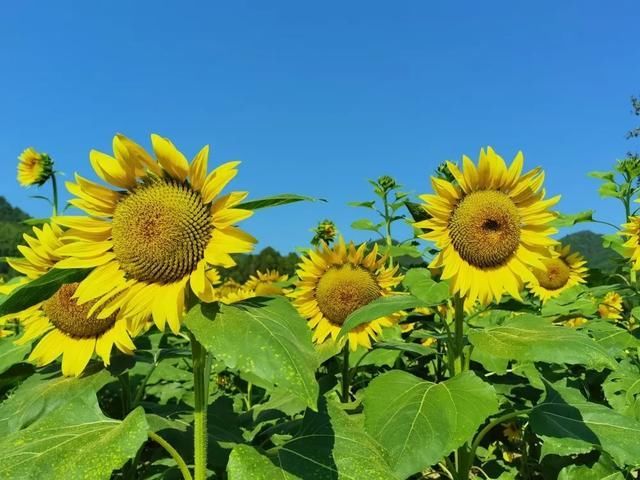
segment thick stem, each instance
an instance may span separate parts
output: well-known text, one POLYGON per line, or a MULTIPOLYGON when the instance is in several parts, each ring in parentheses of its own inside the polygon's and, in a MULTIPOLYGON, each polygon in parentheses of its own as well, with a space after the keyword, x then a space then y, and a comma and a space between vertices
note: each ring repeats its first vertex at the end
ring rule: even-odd
POLYGON ((128 371, 121 374, 118 378, 121 386, 122 394, 121 398, 122 402, 122 410, 123 418, 127 416, 131 410, 131 401, 130 386, 129 375, 128 371))
POLYGON ((341 403, 348 403, 350 399, 350 380, 349 357, 349 343, 347 340, 343 348, 343 354, 342 377, 342 386, 341 403))
POLYGON ((465 368, 464 353, 463 354, 464 346, 464 299, 457 294, 453 298, 455 312, 454 337, 454 358, 453 356, 454 375, 462 372, 465 368))
POLYGON ((181 473, 184 480, 194 480, 184 460, 174 447, 169 444, 169 443, 156 433, 149 431, 148 434, 149 439, 150 439, 158 444, 163 447, 176 463, 181 473))
POLYGON ((193 365, 194 391, 195 395, 194 416, 194 461, 195 465, 194 476, 194 480, 206 480, 207 476, 207 442, 208 438, 207 427, 207 414, 209 387, 209 383, 211 364, 209 355, 205 348, 201 345, 193 335, 190 335, 193 365))
POLYGON ((58 205, 59 207, 58 198, 58 194, 57 181, 56 177, 55 172, 51 174, 52 192, 53 197, 52 201, 53 209, 53 215, 54 217, 58 215, 58 205))

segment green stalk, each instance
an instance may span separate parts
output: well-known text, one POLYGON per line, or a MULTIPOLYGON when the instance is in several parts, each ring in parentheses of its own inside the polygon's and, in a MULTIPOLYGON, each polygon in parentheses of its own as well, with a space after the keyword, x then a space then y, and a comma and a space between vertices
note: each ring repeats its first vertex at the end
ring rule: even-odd
POLYGON ((349 357, 349 343, 347 340, 343 348, 342 383, 341 403, 348 403, 350 399, 349 397, 350 383, 349 357))
POLYGON ((121 386, 122 392, 121 401, 122 399, 122 410, 123 418, 126 417, 131 410, 131 403, 130 386, 129 375, 128 371, 126 371, 118 376, 119 381, 121 386))
POLYGON ((58 205, 59 207, 58 199, 58 193, 57 182, 55 172, 51 174, 52 192, 53 197, 52 201, 53 209, 53 215, 54 217, 58 215, 58 205))
POLYGON ((465 368, 465 364, 463 351, 464 347, 464 299, 458 294, 456 294, 453 299, 455 313, 454 336, 454 347, 453 356, 454 375, 462 372, 465 368))
POLYGON ((190 334, 192 353, 195 402, 194 409, 194 461, 195 465, 194 476, 194 480, 206 480, 207 476, 207 442, 208 438, 207 429, 207 414, 211 360, 209 355, 205 348, 200 344, 194 336, 190 334))
POLYGON ((179 453, 169 443, 156 433, 149 431, 148 434, 149 439, 155 442, 161 446, 169 453, 172 458, 176 463, 181 473, 184 480, 194 480, 184 460, 179 453))

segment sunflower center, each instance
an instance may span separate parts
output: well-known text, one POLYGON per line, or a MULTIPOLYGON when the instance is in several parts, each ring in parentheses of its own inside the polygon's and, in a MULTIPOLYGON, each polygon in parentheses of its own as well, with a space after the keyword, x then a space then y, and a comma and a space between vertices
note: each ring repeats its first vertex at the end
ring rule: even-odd
POLYGON ((72 337, 79 338, 91 338, 99 336, 108 330, 114 325, 116 318, 116 313, 104 319, 98 319, 95 314, 88 316, 89 311, 91 307, 95 302, 90 302, 82 305, 78 305, 75 299, 72 297, 78 286, 78 282, 61 286, 57 292, 48 300, 43 305, 43 310, 49 320, 58 330, 72 337))
POLYGON ((473 192, 464 197, 455 208, 449 220, 449 228, 451 241, 454 248, 463 260, 478 268, 489 268, 503 265, 517 250, 520 240, 520 219, 517 207, 507 195, 498 191, 486 190, 473 192))
POLYGON ((186 185, 170 181, 161 180, 148 183, 141 186, 118 203, 114 213, 112 226, 114 251, 121 266, 129 276, 139 281, 170 283, 181 279, 193 271, 204 256, 205 249, 211 237, 212 228, 210 211, 203 202, 200 194, 186 185))
POLYGON ((570 268, 561 258, 544 259, 543 261, 546 269, 545 271, 534 269, 534 274, 541 286, 548 290, 556 290, 566 285, 570 277, 570 268))
POLYGON ((347 317, 354 311, 381 296, 380 289, 370 272, 360 267, 349 265, 344 265, 339 267, 333 267, 323 274, 318 283, 316 291, 316 297, 319 308, 323 315, 334 324, 342 325, 347 317))

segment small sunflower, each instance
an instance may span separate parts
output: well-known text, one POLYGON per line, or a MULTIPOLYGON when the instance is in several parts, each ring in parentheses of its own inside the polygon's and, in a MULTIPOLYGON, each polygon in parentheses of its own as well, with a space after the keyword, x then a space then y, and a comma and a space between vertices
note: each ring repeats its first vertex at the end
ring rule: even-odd
POLYGON ((481 150, 478 166, 464 155, 462 171, 453 163, 447 162, 448 169, 455 181, 432 177, 431 181, 436 194, 422 195, 423 208, 430 218, 413 224, 426 232, 420 237, 434 242, 440 251, 431 263, 429 268, 442 268, 442 278, 449 280, 452 293, 465 297, 465 307, 469 308, 478 300, 483 304, 499 301, 505 292, 521 301, 520 292, 525 282, 536 282, 530 268, 544 269, 543 259, 548 257, 548 248, 558 242, 549 237, 558 231, 548 225, 557 216, 548 209, 559 201, 559 196, 544 200, 544 173, 539 167, 522 175, 523 155, 518 153, 510 166, 490 148, 481 150))
POLYGON ((532 269, 532 270, 538 282, 529 284, 530 291, 544 302, 552 298, 557 296, 564 291, 576 285, 586 282, 587 273, 586 260, 577 252, 571 253, 569 245, 552 247, 550 258, 542 259, 545 269, 532 269))
POLYGON ((153 134, 151 139, 156 158, 152 158, 143 148, 122 135, 116 135, 113 140, 114 157, 94 150, 90 154, 91 165, 102 180, 114 186, 114 190, 76 175, 76 182, 67 182, 67 188, 76 197, 69 202, 89 215, 57 217, 55 222, 68 228, 69 243, 57 251, 66 258, 57 264, 57 268, 91 268, 95 269, 80 284, 74 296, 80 305, 94 301, 105 306, 97 317, 106 318, 119 308, 124 316, 144 322, 150 315, 161 331, 167 323, 173 332, 179 332, 188 284, 198 298, 206 302, 214 301, 214 289, 208 274, 214 266, 231 267, 236 264, 230 254, 250 252, 256 242, 254 238, 236 227, 236 223, 251 216, 253 212, 235 207, 247 196, 247 192, 233 192, 220 196, 223 189, 236 175, 238 162, 225 163, 207 174, 209 146, 204 146, 191 163, 168 139, 153 134))
POLYGON ((262 296, 283 295, 288 293, 288 289, 283 288, 280 284, 287 282, 289 280, 289 276, 285 274, 281 274, 276 270, 268 270, 264 273, 258 270, 255 275, 251 275, 249 279, 246 281, 244 286, 249 289, 254 290, 256 296, 262 296))
POLYGON ((601 318, 609 320, 618 320, 622 319, 623 305, 623 300, 620 294, 616 292, 610 292, 606 294, 598 308, 598 311, 601 318))
POLYGON ((34 185, 43 185, 51 176, 53 172, 53 163, 48 154, 37 152, 34 148, 30 147, 22 152, 18 159, 19 161, 17 169, 17 179, 20 185, 26 187, 34 185))
MULTIPOLYGON (((25 332, 15 343, 24 344, 40 337, 28 360, 41 366, 51 363, 62 354, 62 371, 65 376, 76 376, 80 375, 95 352, 101 357, 105 365, 109 364, 112 347, 115 346, 124 353, 131 354, 135 347, 127 331, 126 321, 115 313, 100 320, 92 310, 94 301, 79 306, 74 297, 79 284, 74 283, 62 285, 52 297, 21 312, 4 317, 16 319, 24 326, 25 332)), ((62 239, 63 233, 59 226, 46 224, 41 228, 33 228, 34 236, 24 235, 28 245, 19 247, 20 252, 25 256, 21 259, 8 259, 11 266, 31 279, 37 278, 51 269, 61 257, 55 252, 65 244, 62 239)))
MULTIPOLYGON (((398 266, 390 267, 385 266, 386 257, 379 255, 377 243, 367 255, 365 243, 356 248, 353 243, 346 244, 341 237, 332 248, 323 243, 317 250, 311 250, 301 260, 298 266, 299 279, 296 290, 290 294, 294 299, 294 304, 302 316, 308 319, 308 324, 313 330, 313 340, 317 343, 323 343, 329 336, 335 341, 345 320, 352 312, 378 298, 392 294, 392 289, 400 283, 402 277, 397 274, 398 266)), ((358 326, 347 334, 350 350, 356 350, 359 345, 371 349, 371 338, 375 339, 382 332, 382 328, 393 325, 397 320, 396 316, 386 316, 358 326)))
POLYGON ((624 244, 626 252, 632 263, 631 269, 636 270, 640 270, 640 217, 636 216, 633 216, 629 218, 628 223, 622 225, 622 230, 619 234, 628 238, 624 244))

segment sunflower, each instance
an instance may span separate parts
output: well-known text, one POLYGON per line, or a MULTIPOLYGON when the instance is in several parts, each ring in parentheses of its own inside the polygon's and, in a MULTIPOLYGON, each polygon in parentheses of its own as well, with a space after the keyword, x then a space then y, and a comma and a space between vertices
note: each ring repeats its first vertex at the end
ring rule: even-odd
POLYGON ((623 304, 623 300, 620 294, 616 292, 610 292, 606 294, 598 308, 598 311, 601 318, 611 320, 618 320, 622 319, 623 304))
POLYGON ((53 163, 51 159, 47 154, 38 152, 30 146, 22 152, 18 159, 19 161, 17 169, 17 179, 20 185, 26 187, 34 185, 43 185, 51 176, 53 172, 53 163))
POLYGON ((629 217, 629 222, 622 225, 622 230, 619 234, 628 238, 624 244, 627 256, 631 259, 633 270, 640 270, 640 217, 636 216, 629 217))
MULTIPOLYGON (((115 313, 100 320, 92 310, 94 301, 79 305, 74 297, 78 287, 77 283, 63 285, 48 299, 20 312, 3 317, 15 319, 21 322, 25 329, 24 334, 14 343, 23 344, 41 338, 29 356, 29 361, 41 366, 51 363, 62 354, 62 371, 65 376, 76 376, 80 375, 95 352, 101 357, 105 365, 109 365, 111 350, 114 345, 124 353, 131 354, 135 347, 127 331, 126 321, 115 313)), ((27 245, 18 248, 25 258, 9 259, 10 265, 16 270, 31 279, 37 278, 51 269, 60 258, 56 251, 64 246, 63 233, 59 226, 46 224, 41 228, 33 227, 34 236, 24 235, 27 245)))
POLYGON ((575 328, 581 327, 582 326, 588 323, 588 321, 586 318, 579 316, 580 317, 575 317, 565 321, 563 324, 568 327, 575 328))
POLYGON ((530 291, 544 302, 559 295, 563 291, 572 287, 578 284, 585 283, 588 270, 586 266, 586 261, 579 253, 575 252, 571 253, 569 245, 552 247, 551 251, 552 255, 550 258, 542 259, 545 269, 532 269, 538 282, 529 284, 530 291))
POLYGON ((279 285, 288 281, 289 280, 289 276, 285 274, 281 275, 277 270, 268 270, 264 273, 258 270, 255 274, 250 276, 250 278, 246 281, 244 286, 248 289, 255 291, 255 296, 261 296, 282 295, 288 292, 288 290, 279 285))
POLYGON ((75 197, 69 203, 87 212, 87 216, 55 217, 57 223, 69 229, 67 236, 70 242, 56 252, 67 257, 57 264, 57 268, 91 268, 95 269, 80 284, 74 296, 80 305, 93 301, 103 306, 97 318, 106 318, 119 308, 124 316, 144 322, 150 316, 161 331, 167 323, 174 333, 179 332, 188 286, 201 301, 209 302, 214 300, 214 289, 208 274, 214 266, 229 267, 236 265, 230 254, 251 252, 256 240, 233 225, 251 216, 253 212, 235 207, 247 196, 247 192, 233 192, 220 196, 221 191, 236 175, 238 162, 225 163, 207 174, 209 146, 203 147, 191 162, 167 139, 153 134, 151 139, 156 159, 152 158, 143 148, 122 135, 116 135, 113 140, 114 157, 94 150, 90 154, 91 163, 99 178, 117 188, 112 189, 76 175, 75 182, 67 182, 67 188, 75 197))
POLYGON ((548 209, 559 201, 559 196, 544 200, 544 172, 537 168, 522 175, 523 156, 520 151, 508 168, 503 159, 489 147, 481 151, 477 167, 468 157, 464 156, 462 170, 450 161, 446 163, 454 181, 431 177, 434 194, 422 195, 423 208, 430 218, 414 223, 416 227, 425 231, 421 238, 433 241, 440 251, 428 267, 442 269, 442 278, 449 280, 452 293, 465 297, 465 305, 468 310, 478 299, 483 305, 493 301, 499 302, 504 292, 521 301, 520 292, 525 282, 536 282, 530 267, 544 269, 543 259, 548 257, 548 248, 558 242, 549 237, 558 231, 548 225, 557 216, 548 209))
MULTIPOLYGON (((365 243, 356 248, 353 243, 346 244, 341 237, 338 242, 331 248, 324 243, 317 249, 309 251, 300 261, 297 272, 299 277, 295 291, 290 294, 296 307, 302 316, 308 319, 308 324, 313 330, 313 341, 322 344, 329 336, 335 341, 345 320, 352 312, 378 298, 392 294, 392 289, 400 283, 402 277, 397 275, 398 267, 385 267, 386 257, 379 256, 377 243, 367 255, 365 243)), ((370 338, 376 339, 384 327, 392 326, 397 320, 396 316, 386 316, 358 326, 348 333, 348 341, 351 350, 356 350, 359 345, 371 349, 370 338)))

